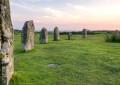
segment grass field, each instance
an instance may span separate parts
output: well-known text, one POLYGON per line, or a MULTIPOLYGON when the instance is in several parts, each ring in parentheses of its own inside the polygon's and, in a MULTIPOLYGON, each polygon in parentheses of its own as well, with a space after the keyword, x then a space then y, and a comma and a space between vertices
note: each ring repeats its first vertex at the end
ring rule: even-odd
POLYGON ((120 43, 113 43, 105 42, 104 38, 105 36, 104 34, 94 35, 88 35, 88 38, 84 39, 83 39, 81 35, 73 35, 73 40, 67 40, 67 35, 62 35, 60 41, 53 41, 53 35, 49 33, 49 43, 47 44, 40 44, 39 41, 39 34, 35 34, 35 47, 36 48, 31 51, 27 52, 22 51, 21 44, 21 34, 19 33, 15 33, 14 49, 14 53, 15 61, 14 60, 15 68, 15 75, 12 80, 10 84, 13 85, 13 84, 18 85, 84 85, 120 85, 120 43), (57 64, 57 65, 53 67, 49 67, 48 64, 57 64))

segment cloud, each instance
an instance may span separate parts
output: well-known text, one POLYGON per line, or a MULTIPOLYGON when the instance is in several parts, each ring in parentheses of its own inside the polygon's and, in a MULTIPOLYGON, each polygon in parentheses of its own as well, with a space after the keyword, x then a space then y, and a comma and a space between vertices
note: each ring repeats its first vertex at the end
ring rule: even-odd
POLYGON ((51 8, 44 8, 44 11, 49 15, 52 17, 63 18, 65 14, 63 11, 58 10, 51 8))
MULTIPOLYGON (((86 19, 91 20, 95 19, 95 20, 104 22, 105 20, 107 23, 107 19, 109 24, 110 20, 112 23, 113 19, 114 21, 120 19, 120 15, 119 17, 120 13, 120 10, 119 12, 120 6, 119 2, 118 4, 116 4, 105 6, 91 6, 93 7, 89 6, 84 6, 80 5, 68 4, 67 5, 69 8, 74 9, 73 15, 79 15, 80 18, 81 14, 83 18, 84 16, 84 19, 88 18, 86 19)), ((120 22, 114 22, 118 24, 120 22)))
MULTIPOLYGON (((118 25, 120 21, 120 10, 119 12, 120 7, 120 3, 105 5, 99 5, 97 6, 93 4, 92 6, 89 5, 68 3, 67 5, 61 5, 61 7, 58 7, 58 5, 54 5, 57 7, 54 7, 50 4, 47 3, 48 4, 44 6, 45 3, 44 2, 43 6, 40 2, 44 1, 44 0, 21 0, 22 3, 18 3, 18 2, 13 0, 11 3, 12 13, 12 19, 17 29, 17 25, 19 26, 21 25, 19 23, 23 24, 25 21, 33 19, 37 25, 38 26, 40 26, 42 23, 42 26, 46 24, 47 25, 48 23, 49 27, 51 23, 52 27, 54 25, 58 25, 62 24, 63 25, 67 24, 66 26, 69 26, 68 24, 71 24, 70 26, 74 25, 84 24, 88 23, 86 24, 110 24, 108 25, 113 24, 118 25), (37 5, 34 3, 40 3, 40 5, 37 4, 37 5), (33 2, 33 4, 29 3, 27 2, 33 2), (15 23, 18 22, 17 24, 15 23)), ((54 1, 56 0, 45 0, 45 1, 46 2, 54 1)), ((84 25, 82 26, 86 26, 86 27, 88 26, 84 25)), ((112 3, 112 1, 109 2, 112 3)), ((65 4, 67 3, 62 3, 65 4)), ((56 4, 55 2, 54 4, 56 4)))
POLYGON ((20 1, 25 3, 26 2, 43 2, 43 1, 47 2, 54 1, 52 0, 22 0, 20 1))
POLYGON ((35 9, 30 7, 31 6, 24 6, 24 5, 11 2, 11 6, 13 6, 17 7, 31 11, 37 11, 35 9))
MULTIPOLYGON (((54 9, 49 7, 50 8, 47 7, 46 9, 45 7, 43 8, 35 6, 31 6, 27 5, 29 6, 24 6, 23 4, 19 4, 11 2, 11 6, 19 7, 19 8, 27 11, 31 11, 32 14, 32 12, 45 14, 45 16, 58 17, 59 18, 64 16, 64 12, 59 10, 54 9)), ((44 15, 43 14, 43 16, 44 16, 44 15)))

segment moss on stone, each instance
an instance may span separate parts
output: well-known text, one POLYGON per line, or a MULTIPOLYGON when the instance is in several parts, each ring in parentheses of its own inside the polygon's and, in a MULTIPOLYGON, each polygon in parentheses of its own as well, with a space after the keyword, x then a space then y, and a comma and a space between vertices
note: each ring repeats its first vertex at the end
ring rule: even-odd
POLYGON ((5 57, 4 56, 3 54, 0 54, 0 57, 1 59, 5 57))

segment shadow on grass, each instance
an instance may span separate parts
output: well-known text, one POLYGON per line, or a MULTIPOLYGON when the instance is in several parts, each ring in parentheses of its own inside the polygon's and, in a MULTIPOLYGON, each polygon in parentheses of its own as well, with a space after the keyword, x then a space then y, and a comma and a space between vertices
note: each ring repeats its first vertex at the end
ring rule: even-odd
POLYGON ((33 49, 29 51, 20 50, 18 51, 19 50, 13 52, 16 54, 19 54, 17 53, 22 54, 26 54, 33 53, 37 51, 37 49, 33 49))
POLYGON ((43 44, 51 44, 49 42, 47 43, 35 43, 40 45, 41 44, 45 45, 43 44))
POLYGON ((52 40, 55 41, 62 41, 60 40, 52 40))
POLYGON ((77 39, 66 39, 64 40, 69 40, 70 41, 71 40, 72 41, 77 39))

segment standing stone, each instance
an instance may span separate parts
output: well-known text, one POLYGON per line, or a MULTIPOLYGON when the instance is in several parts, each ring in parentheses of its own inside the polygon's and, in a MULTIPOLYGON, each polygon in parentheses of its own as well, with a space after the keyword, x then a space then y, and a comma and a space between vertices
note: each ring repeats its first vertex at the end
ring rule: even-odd
POLYGON ((119 30, 116 30, 115 33, 115 35, 119 35, 119 30))
POLYGON ((39 37, 40 43, 44 44, 47 43, 48 43, 48 33, 47 29, 43 27, 41 31, 40 38, 39 37))
POLYGON ((69 33, 68 36, 68 40, 71 40, 72 38, 72 33, 69 33))
POLYGON ((13 47, 14 35, 13 28, 11 20, 10 11, 9 0, 0 0, 0 85, 8 85, 10 78, 11 78, 13 73, 14 73, 14 62, 13 51, 14 45, 13 47))
POLYGON ((21 39, 22 47, 24 51, 29 51, 33 49, 34 49, 34 33, 35 29, 33 21, 32 20, 30 21, 25 22, 25 23, 22 30, 21 39))
POLYGON ((87 36, 87 30, 85 29, 84 28, 82 32, 83 34, 83 38, 86 38, 87 36))
POLYGON ((59 30, 58 27, 55 27, 54 32, 54 39, 55 41, 60 40, 59 30))

